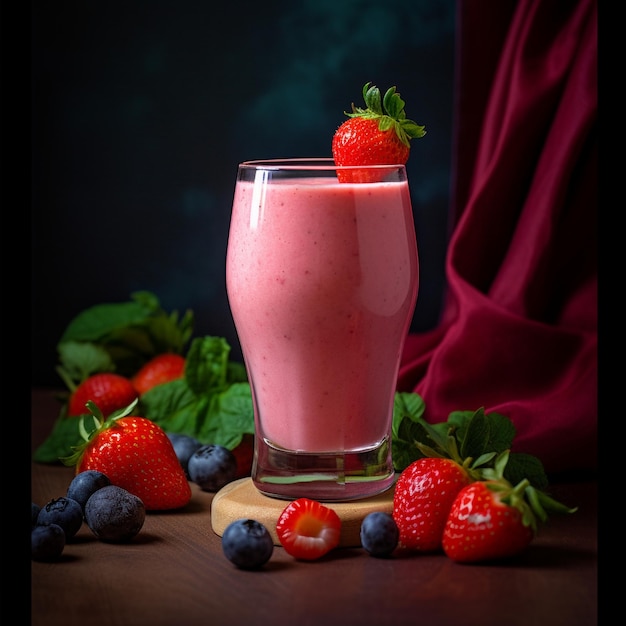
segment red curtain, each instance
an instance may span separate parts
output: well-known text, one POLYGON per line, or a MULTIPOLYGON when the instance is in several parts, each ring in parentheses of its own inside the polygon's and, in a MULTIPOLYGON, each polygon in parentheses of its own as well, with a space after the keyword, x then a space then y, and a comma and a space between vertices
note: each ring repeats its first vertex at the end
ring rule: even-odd
POLYGON ((514 450, 537 455, 549 473, 597 469, 597 371, 597 0, 459 0, 455 138, 454 193, 446 268, 447 291, 440 324, 432 331, 407 337, 397 389, 420 393, 426 404, 425 418, 432 423, 446 420, 450 411, 482 408, 509 416, 518 430, 514 450))

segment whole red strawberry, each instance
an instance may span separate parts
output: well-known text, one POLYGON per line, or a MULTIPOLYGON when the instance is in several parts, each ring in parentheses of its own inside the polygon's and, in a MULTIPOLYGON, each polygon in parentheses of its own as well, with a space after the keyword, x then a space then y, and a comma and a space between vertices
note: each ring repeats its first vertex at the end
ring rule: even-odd
POLYGON ((515 556, 522 552, 533 539, 537 531, 537 521, 547 522, 549 512, 564 514, 574 513, 578 508, 571 508, 555 500, 541 490, 534 487, 528 478, 521 479, 514 487, 503 475, 510 457, 510 451, 506 450, 495 457, 493 467, 483 470, 484 479, 472 483, 459 491, 451 507, 443 532, 442 545, 445 554, 455 562, 470 563, 503 559, 515 556))
POLYGON ((178 379, 184 376, 185 364, 185 358, 179 354, 173 353, 164 353, 154 357, 145 364, 131 379, 134 386, 138 393, 142 395, 155 386, 178 379))
POLYGON ((84 380, 71 394, 68 405, 68 416, 77 416, 90 413, 86 407, 87 401, 92 401, 97 405, 104 416, 109 416, 114 412, 127 406, 137 398, 138 394, 131 381, 125 377, 114 373, 106 372, 93 375, 84 380))
POLYGON ((278 538, 287 553, 299 560, 311 561, 320 558, 339 545, 341 526, 341 520, 334 510, 314 500, 306 498, 299 498, 287 505, 279 517, 276 528, 278 538))
POLYGON ((444 528, 442 544, 445 554, 456 562, 469 563, 508 558, 518 555, 529 545, 536 533, 536 520, 531 508, 524 500, 523 489, 529 484, 526 479, 515 488, 505 481, 478 481, 463 488, 458 494, 452 506, 444 528))
MULTIPOLYGON (((406 164, 410 150, 410 139, 423 137, 426 133, 425 128, 408 119, 404 110, 405 104, 395 87, 388 88, 381 103, 381 92, 376 86, 366 82, 363 88, 363 97, 366 105, 365 109, 352 105, 352 113, 345 112, 349 119, 338 127, 332 139, 332 151, 335 163, 339 166, 361 166, 395 164, 406 164)), ((338 177, 341 182, 364 182, 377 179, 374 171, 354 170, 338 170, 338 177)))
POLYGON ((393 506, 393 517, 399 530, 398 549, 408 551, 432 552, 441 550, 442 537, 448 514, 457 495, 472 480, 465 468, 452 459, 423 457, 413 462, 400 474, 395 486, 393 506))
POLYGON ((88 470, 96 470, 106 475, 112 484, 123 488, 140 498, 147 510, 158 510, 175 509, 185 506, 191 499, 191 488, 171 442, 162 428, 149 419, 129 414, 136 406, 136 401, 121 411, 116 411, 105 421, 99 407, 92 402, 87 402, 97 429, 89 435, 82 422, 80 431, 86 441, 76 448, 73 455, 62 460, 68 466, 76 465, 76 474, 88 470))

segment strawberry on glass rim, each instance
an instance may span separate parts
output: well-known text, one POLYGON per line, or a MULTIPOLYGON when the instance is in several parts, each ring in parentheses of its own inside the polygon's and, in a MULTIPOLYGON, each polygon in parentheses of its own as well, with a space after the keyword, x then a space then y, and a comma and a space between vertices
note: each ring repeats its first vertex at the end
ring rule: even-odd
MULTIPOLYGON (((350 166, 402 165, 408 161, 411 139, 423 137, 426 133, 425 126, 419 125, 406 117, 405 104, 395 87, 389 87, 381 101, 381 91, 369 82, 363 86, 363 96, 366 108, 355 107, 352 103, 352 113, 344 112, 349 118, 338 127, 332 139, 332 153, 336 165, 341 167, 350 166)), ((338 178, 340 182, 373 182, 382 180, 384 173, 373 168, 357 169, 338 169, 338 178)))

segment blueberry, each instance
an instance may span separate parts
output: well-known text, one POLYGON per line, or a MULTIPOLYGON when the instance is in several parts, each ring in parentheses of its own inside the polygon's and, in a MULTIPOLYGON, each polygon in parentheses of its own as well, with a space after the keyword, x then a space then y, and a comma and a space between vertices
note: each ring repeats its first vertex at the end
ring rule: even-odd
POLYGON ((191 480, 200 486, 202 490, 212 492, 217 491, 234 479, 237 473, 237 463, 236 458, 232 452, 225 447, 214 444, 209 444, 201 446, 189 459, 188 468, 189 476, 191 480))
POLYGON ((383 558, 390 556, 397 546, 399 538, 399 531, 394 519, 390 514, 383 512, 371 512, 363 519, 360 530, 360 537, 362 546, 371 556, 383 558))
POLYGON ((110 479, 102 472, 95 470, 86 470, 75 475, 71 482, 67 490, 66 496, 75 500, 81 505, 83 512, 87 501, 92 494, 98 489, 111 484, 110 479))
POLYGON ((274 543, 266 527, 258 521, 250 519, 239 519, 230 523, 226 528, 222 537, 222 547, 225 557, 240 569, 258 569, 269 560, 273 552, 274 543))
POLYGON ((167 433, 167 435, 173 445, 176 455, 188 478, 189 478, 188 469, 188 464, 189 458, 203 445, 200 441, 193 437, 182 433, 167 433))
POLYGON ((59 559, 64 549, 66 541, 65 533, 62 527, 55 523, 51 523, 46 525, 39 525, 32 528, 31 535, 31 556, 33 561, 54 561, 59 559))
POLYGON ((146 515, 145 505, 141 499, 123 488, 113 485, 109 485, 96 490, 87 501, 85 508, 85 520, 89 528, 98 539, 104 542, 115 543, 121 543, 129 541, 137 535, 143 526, 146 515))
POLYGON ((83 511, 81 505, 75 500, 65 497, 60 497, 51 500, 41 508, 37 518, 37 525, 57 524, 64 530, 66 542, 71 539, 76 535, 83 522, 83 511))
POLYGON ((33 502, 32 501, 31 515, 32 527, 36 526, 37 524, 37 520, 39 512, 42 508, 40 506, 33 502))

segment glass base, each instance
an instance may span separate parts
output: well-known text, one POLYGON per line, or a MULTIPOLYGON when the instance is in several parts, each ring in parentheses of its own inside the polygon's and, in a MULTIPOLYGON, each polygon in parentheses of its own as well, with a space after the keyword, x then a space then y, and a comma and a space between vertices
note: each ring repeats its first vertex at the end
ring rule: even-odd
POLYGON ((255 486, 262 494, 271 497, 291 500, 304 497, 320 501, 335 502, 368 498, 385 491, 395 482, 395 474, 391 457, 390 439, 385 439, 378 446, 349 452, 311 453, 282 449, 263 439, 256 441, 255 459, 252 470, 252 480, 255 486))

